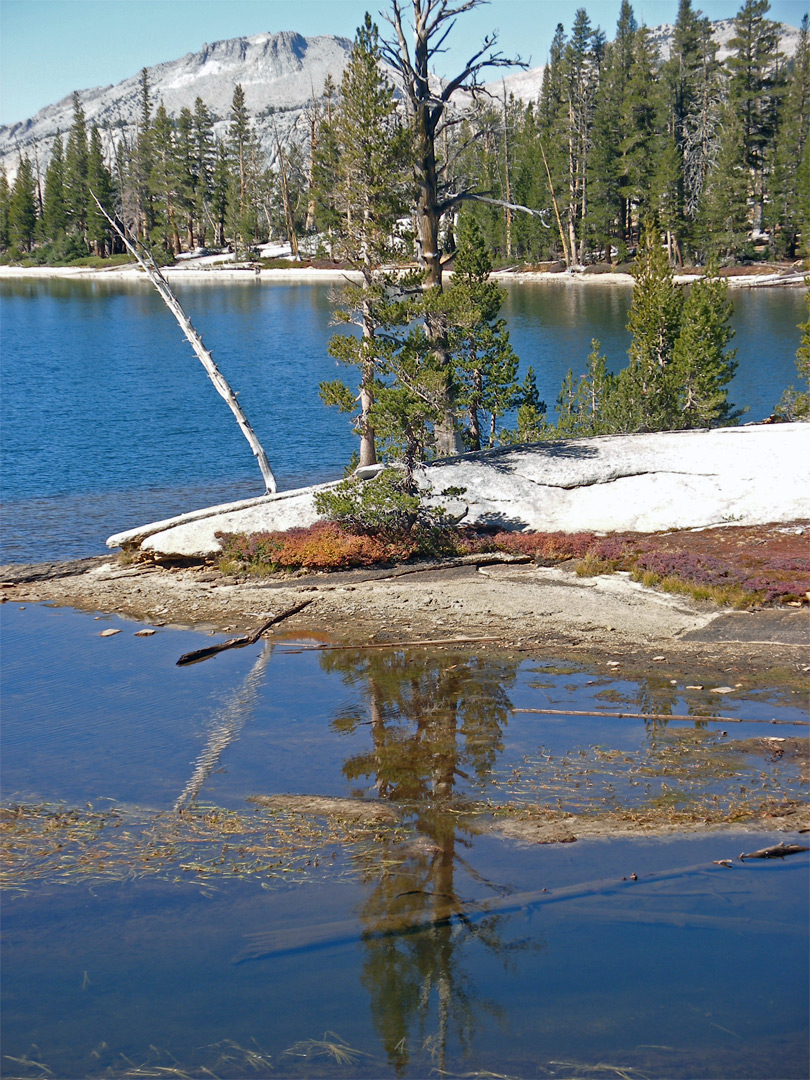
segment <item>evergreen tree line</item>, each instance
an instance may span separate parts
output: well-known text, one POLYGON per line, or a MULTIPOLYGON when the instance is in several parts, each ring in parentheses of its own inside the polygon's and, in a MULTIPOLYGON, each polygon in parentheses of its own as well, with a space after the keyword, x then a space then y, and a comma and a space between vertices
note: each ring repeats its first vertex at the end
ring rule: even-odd
POLYGON ((767 18, 768 0, 746 0, 736 16, 727 59, 720 63, 708 20, 686 0, 680 0, 669 58, 659 58, 647 28, 637 23, 629 0, 623 0, 613 42, 592 26, 584 7, 577 10, 570 32, 557 25, 538 101, 525 106, 513 99, 479 103, 466 125, 486 132, 485 138, 469 139, 456 168, 462 184, 465 169, 498 199, 550 210, 545 221, 493 207, 475 209, 494 253, 504 260, 562 259, 570 266, 594 259, 623 262, 638 246, 646 219, 658 220, 673 263, 705 263, 709 257, 742 258, 764 253, 758 239, 768 237, 767 255, 789 259, 810 252, 810 52, 807 14, 802 20, 796 54, 788 61, 779 53, 777 25, 767 18))
POLYGON ((244 254, 257 242, 285 233, 289 224, 303 230, 298 209, 306 199, 300 147, 285 154, 279 141, 279 159, 274 170, 264 159, 241 85, 235 87, 225 138, 215 137, 215 117, 199 96, 192 111, 185 107, 176 118, 170 117, 161 101, 155 108, 145 69, 141 75, 139 116, 134 135, 129 139, 124 131, 102 135, 96 125, 88 125, 78 94, 73 95, 73 123, 65 138, 58 131, 44 179, 28 156, 21 155, 13 185, 9 185, 5 172, 0 170, 0 247, 10 258, 31 257, 43 262, 62 263, 90 255, 109 256, 123 249, 95 199, 160 259, 207 246, 222 248, 229 244, 244 254), (279 160, 285 173, 280 180, 279 160))
POLYGON ((452 221, 454 237, 453 276, 441 288, 425 288, 426 273, 402 274, 401 253, 413 240, 401 232, 401 197, 413 183, 415 129, 397 109, 393 86, 380 74, 378 31, 368 18, 356 39, 348 67, 320 127, 314 169, 332 180, 314 211, 328 230, 334 255, 360 271, 362 281, 346 289, 338 320, 354 326, 354 333, 337 332, 330 343, 330 354, 356 372, 355 379, 335 379, 320 386, 323 401, 351 415, 360 441, 358 465, 373 465, 379 457, 403 460, 409 477, 417 463, 441 451, 437 436, 449 406, 464 449, 475 450, 506 443, 551 438, 719 426, 734 423, 743 412, 728 401, 728 389, 736 369, 726 282, 718 276, 715 261, 687 292, 677 285, 659 224, 649 217, 640 238, 633 270, 636 280, 628 323, 631 340, 627 367, 612 375, 596 340, 581 377, 570 370, 559 393, 556 422, 550 423, 531 367, 521 383, 506 324, 499 316, 504 291, 490 279, 492 258, 479 203, 472 199, 452 221), (431 318, 444 326, 440 348, 429 335, 431 318))
MULTIPOLYGON (((397 58, 396 43, 382 41, 369 15, 359 29, 340 87, 328 81, 321 99, 308 109, 309 153, 284 147, 276 132, 274 169, 266 168, 241 87, 236 86, 226 139, 214 139, 212 117, 201 100, 174 120, 152 103, 145 71, 142 77, 140 123, 131 145, 120 139, 112 168, 105 165, 98 130, 87 126, 77 95, 66 147, 58 138, 39 200, 37 180, 25 158, 5 202, 8 240, 22 250, 112 252, 113 239, 91 191, 151 248, 173 253, 210 243, 248 250, 257 239, 286 234, 295 252, 299 233, 312 232, 332 257, 360 272, 358 284, 348 287, 336 318, 353 329, 333 336, 329 352, 356 375, 321 385, 323 401, 352 415, 361 467, 394 457, 405 464, 405 493, 412 496, 414 467, 432 456, 515 441, 728 424, 740 415, 726 399, 735 364, 726 285, 716 274, 716 257, 743 250, 725 246, 706 213, 727 130, 715 109, 730 109, 753 133, 733 171, 745 189, 745 243, 755 222, 768 223, 777 182, 794 185, 787 215, 771 233, 795 255, 807 231, 799 188, 807 161, 807 92, 800 113, 790 112, 809 52, 805 18, 792 80, 770 99, 731 97, 744 26, 755 8, 763 26, 767 0, 748 0, 735 23, 737 34, 726 70, 716 63, 707 22, 681 0, 672 58, 657 68, 646 30, 638 27, 624 0, 616 42, 605 45, 580 8, 570 42, 559 28, 540 100, 524 109, 511 100, 459 114, 450 105, 451 92, 436 93, 408 53, 399 54, 406 85, 404 108, 380 62, 397 58), (570 266, 589 256, 621 257, 632 245, 636 250, 629 364, 612 375, 596 341, 582 377, 569 372, 558 397, 558 421, 550 425, 531 368, 519 384, 518 363, 500 312, 504 293, 490 278, 494 256, 562 256, 570 266), (710 259, 708 273, 685 294, 673 282, 673 265, 690 253, 710 259), (787 161, 784 133, 801 140, 801 153, 787 161), (599 130, 621 139, 610 153, 598 141, 599 130), (522 213, 519 205, 552 208, 543 216, 522 213), (442 266, 452 254, 454 274, 445 284, 442 266), (768 140, 762 136, 766 111, 773 123, 768 140), (414 265, 414 246, 423 254, 424 269, 414 265)), ((419 0, 425 37, 414 54, 424 64, 441 49, 453 11, 437 0, 419 0)), ((473 87, 482 68, 499 64, 490 39, 454 83, 473 87)), ((782 69, 777 55, 760 43, 748 52, 768 61, 772 90, 782 69)))
MULTIPOLYGON (((646 219, 658 220, 673 264, 762 255, 792 259, 810 252, 810 37, 804 16, 795 55, 788 62, 778 51, 777 25, 767 18, 769 0, 746 0, 737 15, 726 61, 719 62, 709 21, 686 0, 680 0, 669 58, 662 60, 628 0, 623 0, 613 42, 591 24, 585 8, 578 8, 570 31, 556 27, 538 101, 525 105, 513 98, 478 96, 472 107, 445 128, 435 147, 436 167, 457 193, 482 192, 493 202, 476 202, 473 212, 496 263, 562 260, 568 267, 595 260, 621 264, 637 250, 646 219), (518 212, 517 205, 540 211, 540 216, 518 212)), ((84 254, 110 255, 117 247, 90 194, 91 189, 141 239, 168 256, 207 245, 245 250, 258 241, 285 236, 297 254, 299 235, 331 233, 341 212, 333 181, 341 92, 331 80, 305 113, 308 138, 283 145, 276 133, 274 161, 265 160, 241 86, 235 88, 226 137, 215 138, 214 117, 201 98, 174 118, 153 100, 144 70, 135 135, 108 132, 106 157, 98 127, 88 125, 76 94, 71 130, 57 137, 44 179, 28 157, 21 156, 13 186, 0 171, 0 247, 15 255, 41 249, 40 258, 57 262, 84 254)), ((410 214, 414 185, 399 188, 399 218, 410 214)), ((451 216, 440 241, 451 252, 456 240, 451 216)))

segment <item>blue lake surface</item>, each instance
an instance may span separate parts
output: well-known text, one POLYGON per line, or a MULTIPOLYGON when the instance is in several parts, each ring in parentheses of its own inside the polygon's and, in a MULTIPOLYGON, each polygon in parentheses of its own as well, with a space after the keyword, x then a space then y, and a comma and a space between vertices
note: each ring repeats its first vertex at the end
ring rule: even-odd
MULTIPOLYGON (((600 807, 734 805, 742 787, 764 799, 803 796, 798 760, 769 750, 765 738, 805 736, 803 700, 764 689, 722 697, 671 683, 665 664, 641 681, 601 675, 582 665, 444 650, 319 651, 284 636, 181 669, 177 657, 210 641, 204 634, 161 628, 151 637, 135 637, 136 622, 44 605, 0 605, 3 817, 13 866, 3 904, 2 1071, 6 1078, 251 1077, 601 1076, 802 1080, 808 1073, 808 858, 740 862, 736 857, 784 835, 736 833, 537 844, 471 825, 464 814, 489 806, 498 825, 527 807, 583 814, 600 807), (280 795, 380 799, 399 810, 400 823, 349 843, 333 839, 329 818, 262 811, 249 798, 280 795), (605 719, 520 712, 534 708, 723 716, 726 722, 605 719), (254 817, 259 824, 247 839, 228 833, 229 822, 254 817)), ((262 492, 249 447, 162 303, 147 286, 53 281, 1 285, 3 561, 26 562, 97 554, 111 532, 185 510, 262 492)), ((327 352, 332 304, 326 286, 206 285, 178 287, 183 302, 256 428, 283 489, 339 476, 354 447, 347 419, 322 407, 316 385, 337 371, 327 352)), ((578 371, 596 335, 616 367, 625 361, 628 288, 509 287, 505 309, 516 347, 550 405, 568 366, 578 371)), ((741 365, 731 397, 761 419, 793 379, 802 293, 734 293, 741 365)))
POLYGON ((719 702, 672 683, 662 669, 643 682, 595 676, 584 666, 479 656, 467 650, 319 651, 284 637, 183 669, 174 660, 206 638, 165 628, 147 639, 133 636, 138 623, 43 606, 0 607, 4 640, 2 781, 6 805, 74 813, 76 825, 55 851, 47 828, 8 882, 3 918, 4 1076, 117 1077, 179 1073, 186 1076, 425 1077, 432 1074, 581 1078, 607 1066, 631 1077, 803 1078, 807 1068, 809 858, 739 862, 737 855, 771 840, 768 834, 736 832, 537 845, 474 826, 464 816, 472 805, 581 804, 607 780, 599 765, 610 748, 610 781, 627 807, 670 796, 732 798, 742 783, 789 798, 802 790, 799 766, 752 748, 752 740, 800 733, 801 703, 788 695, 743 693, 719 702), (351 845, 312 839, 315 818, 286 824, 307 857, 237 874, 237 864, 254 864, 274 827, 272 813, 248 845, 226 833, 205 841, 205 814, 253 813, 247 797, 282 794, 382 798, 402 813, 402 825, 351 845), (522 707, 603 708, 605 704, 725 716, 725 723, 613 720, 520 713, 522 707), (114 820, 91 844, 82 842, 82 821, 102 811, 114 820), (405 915, 423 920, 405 933, 386 929, 405 915), (711 755, 709 770, 688 764, 698 747, 711 755), (450 901, 459 917, 432 918, 450 901), (475 913, 478 900, 499 905, 489 913, 475 913), (192 842, 179 844, 184 820, 192 842))
MULTIPOLYGON (((163 302, 147 283, 4 281, 0 287, 2 359, 1 420, 3 527, 0 561, 25 562, 99 554, 110 533, 203 506, 261 494, 263 488, 256 463, 228 408, 215 391, 163 302)), ((320 403, 317 384, 341 373, 328 353, 335 286, 300 284, 201 284, 178 285, 178 295, 241 403, 265 449, 282 490, 341 476, 356 444, 347 418, 320 403)), ((534 366, 540 392, 551 410, 568 367, 580 374, 595 336, 614 368, 624 365, 629 339, 625 328, 631 293, 629 287, 546 283, 509 286, 504 311, 523 369, 534 366)), ((750 406, 749 419, 764 419, 795 375, 795 356, 804 309, 802 290, 736 290, 733 295, 739 367, 730 395, 735 404, 750 406)))

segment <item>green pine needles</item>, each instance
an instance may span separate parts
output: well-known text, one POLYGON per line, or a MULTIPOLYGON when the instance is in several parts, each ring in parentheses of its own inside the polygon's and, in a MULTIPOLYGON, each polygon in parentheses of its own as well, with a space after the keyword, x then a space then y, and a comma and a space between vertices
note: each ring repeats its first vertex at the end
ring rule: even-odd
POLYGON ((676 284, 656 228, 648 227, 635 269, 636 284, 627 326, 632 335, 628 366, 614 375, 609 372, 599 342, 594 339, 585 374, 577 380, 569 369, 558 399, 558 420, 552 434, 563 437, 724 426, 735 423, 742 413, 727 401, 728 388, 736 369, 735 350, 727 347, 734 333, 729 324, 732 308, 725 284, 711 264, 705 276, 691 285, 687 294, 676 284))

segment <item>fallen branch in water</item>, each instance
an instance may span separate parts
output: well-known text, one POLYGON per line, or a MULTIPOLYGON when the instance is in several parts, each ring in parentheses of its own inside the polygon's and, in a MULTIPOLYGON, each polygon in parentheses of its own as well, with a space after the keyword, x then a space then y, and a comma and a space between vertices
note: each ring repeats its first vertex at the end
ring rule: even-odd
POLYGON ((750 859, 759 859, 782 858, 788 855, 809 851, 809 847, 783 841, 776 845, 758 850, 750 853, 741 853, 739 857, 741 860, 750 859))
MULTIPOLYGON (((314 949, 324 949, 360 940, 367 941, 396 938, 459 922, 468 927, 489 915, 507 915, 537 910, 546 906, 593 897, 612 897, 632 889, 639 897, 645 894, 644 886, 680 878, 715 873, 717 862, 670 869, 640 876, 633 873, 619 879, 599 879, 551 891, 543 890, 488 898, 477 902, 448 897, 436 903, 378 919, 365 928, 354 919, 305 927, 287 928, 246 935, 247 945, 231 960, 235 964, 314 949)), ((724 869, 733 865, 729 859, 723 865, 724 869)))
POLYGON ((460 645, 495 642, 500 638, 488 636, 489 637, 460 637, 440 639, 428 639, 409 641, 395 641, 350 645, 345 644, 303 646, 287 652, 339 650, 351 651, 355 650, 390 649, 413 647, 460 645))
POLYGON ((312 603, 313 599, 307 599, 273 617, 250 633, 184 654, 176 661, 176 666, 184 666, 201 661, 220 652, 233 648, 238 648, 255 644, 264 633, 272 626, 291 616, 312 603))
POLYGON ((624 712, 614 712, 599 710, 579 710, 524 708, 513 708, 513 713, 520 713, 559 716, 575 716, 620 719, 627 718, 653 720, 700 721, 726 724, 739 723, 752 723, 778 725, 807 726, 810 722, 801 720, 792 721, 772 719, 768 721, 744 718, 721 717, 699 714, 668 714, 624 712))

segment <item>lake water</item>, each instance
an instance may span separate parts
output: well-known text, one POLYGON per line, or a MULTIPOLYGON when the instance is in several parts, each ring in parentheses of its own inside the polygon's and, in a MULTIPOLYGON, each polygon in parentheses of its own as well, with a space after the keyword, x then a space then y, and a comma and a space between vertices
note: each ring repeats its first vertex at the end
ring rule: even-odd
POLYGON ((0 607, 4 634, 2 776, 11 854, 3 921, 3 1073, 5 1077, 425 1077, 429 1075, 583 1078, 588 1076, 802 1078, 808 1070, 808 856, 741 862, 738 857, 780 837, 739 833, 525 844, 508 834, 529 808, 584 812, 623 808, 733 806, 744 788, 756 802, 802 797, 801 769, 789 753, 763 751, 763 738, 805 736, 800 696, 751 691, 724 698, 672 684, 663 664, 644 682, 594 675, 583 665, 484 657, 462 649, 319 650, 282 638, 189 667, 176 668, 176 657, 207 640, 200 634, 166 630, 135 638, 136 623, 56 609, 0 607), (394 819, 360 828, 326 812, 298 815, 246 801, 285 794, 382 799, 394 819), (610 720, 522 713, 537 707, 719 715, 725 721, 610 720))
MULTIPOLYGON (((41 605, 0 605, 4 862, 2 1060, 4 1078, 234 1077, 450 1077, 804 1078, 808 1073, 808 856, 742 862, 736 857, 784 836, 738 833, 528 844, 514 830, 563 814, 727 813, 750 801, 775 805, 804 795, 798 749, 808 730, 800 692, 744 691, 723 697, 687 687, 661 664, 642 681, 600 674, 587 666, 445 649, 320 650, 284 637, 178 669, 176 658, 211 639, 168 628, 137 638, 138 623, 41 605), (643 711, 648 720, 614 720, 521 710, 643 711), (354 821, 348 800, 382 802, 391 819, 354 821), (294 811, 289 796, 313 796, 308 813, 294 811), (709 716, 716 720, 655 720, 651 714, 709 716)), ((18 562, 98 554, 110 532, 194 507, 262 492, 250 450, 160 300, 146 286, 60 282, 2 284, 4 559, 18 562)), ((331 305, 324 287, 209 285, 177 290, 265 444, 283 488, 338 476, 354 445, 345 419, 321 407, 316 384, 336 372, 326 353, 331 305)), ((506 310, 516 347, 551 403, 566 369, 584 359, 595 334, 617 364, 626 350, 627 288, 510 288, 506 310)), ((792 378, 801 293, 735 294, 741 366, 733 397, 764 417, 792 378)))
MULTIPOLYGON (((262 494, 261 480, 252 455, 224 402, 217 394, 162 301, 147 283, 4 281, 0 287, 0 326, 2 330, 2 474, 3 530, 0 561, 25 562, 99 554, 110 533, 206 505, 262 494)), ((317 384, 340 373, 328 354, 334 286, 300 284, 201 284, 178 284, 177 293, 234 390, 264 446, 282 489, 340 477, 355 445, 347 418, 321 404, 317 384)), ((592 337, 597 337, 614 368, 626 363, 629 287, 545 283, 509 286, 504 312, 523 368, 534 366, 540 391, 552 411, 566 369, 582 372, 592 337)), ((730 396, 736 404, 750 406, 749 419, 764 419, 795 375, 795 354, 805 307, 801 290, 740 290, 733 293, 739 368, 730 396)))

